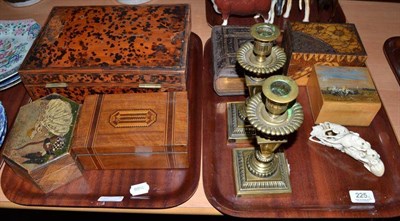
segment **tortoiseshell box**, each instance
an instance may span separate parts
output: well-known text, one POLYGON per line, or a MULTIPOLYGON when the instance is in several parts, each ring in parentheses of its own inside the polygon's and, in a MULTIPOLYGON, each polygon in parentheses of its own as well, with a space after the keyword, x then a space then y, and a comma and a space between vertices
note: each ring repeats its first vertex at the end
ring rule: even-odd
POLYGON ((354 24, 346 23, 315 23, 291 22, 285 30, 282 44, 288 56, 287 62, 283 70, 287 75, 292 77, 296 81, 298 85, 305 86, 312 71, 314 64, 318 65, 337 66, 364 66, 367 59, 367 55, 356 28, 354 24))
POLYGON ((191 29, 190 8, 189 4, 178 4, 176 5, 153 5, 131 6, 127 5, 109 6, 88 6, 54 7, 50 13, 45 25, 27 55, 19 71, 22 81, 33 101, 50 93, 57 93, 80 103, 90 94, 101 94, 147 92, 186 91, 186 81, 188 42, 191 29))

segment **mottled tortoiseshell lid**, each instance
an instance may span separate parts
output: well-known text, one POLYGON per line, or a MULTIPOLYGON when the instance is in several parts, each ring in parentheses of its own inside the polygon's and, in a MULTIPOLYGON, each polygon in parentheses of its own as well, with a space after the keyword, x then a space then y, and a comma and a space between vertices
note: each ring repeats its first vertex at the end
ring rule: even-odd
POLYGON ((113 6, 90 6, 54 7, 51 12, 46 23, 20 68, 21 78, 32 98, 36 99, 51 92, 57 92, 80 102, 85 95, 97 93, 115 93, 136 92, 147 89, 140 88, 139 84, 159 85, 158 91, 185 90, 186 77, 187 49, 190 32, 190 6, 185 4, 177 5, 154 5, 132 6, 125 5, 113 6))

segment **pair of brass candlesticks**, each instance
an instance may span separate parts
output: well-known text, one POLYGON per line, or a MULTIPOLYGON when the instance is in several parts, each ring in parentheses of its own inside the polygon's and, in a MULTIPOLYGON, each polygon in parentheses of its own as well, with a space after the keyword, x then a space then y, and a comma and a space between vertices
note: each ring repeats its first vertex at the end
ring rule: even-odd
POLYGON ((252 26, 250 30, 254 42, 247 42, 241 46, 237 52, 237 60, 239 64, 245 71, 245 82, 250 94, 245 102, 234 102, 228 103, 228 139, 232 140, 249 139, 256 139, 257 145, 253 147, 233 149, 235 179, 237 195, 283 193, 292 192, 289 178, 289 166, 283 151, 277 151, 281 144, 286 143, 289 135, 295 132, 301 125, 303 121, 303 111, 301 105, 297 103, 298 89, 296 82, 289 77, 282 75, 276 75, 277 71, 282 68, 286 61, 286 56, 282 48, 274 44, 280 33, 279 27, 265 23, 259 23, 252 26))

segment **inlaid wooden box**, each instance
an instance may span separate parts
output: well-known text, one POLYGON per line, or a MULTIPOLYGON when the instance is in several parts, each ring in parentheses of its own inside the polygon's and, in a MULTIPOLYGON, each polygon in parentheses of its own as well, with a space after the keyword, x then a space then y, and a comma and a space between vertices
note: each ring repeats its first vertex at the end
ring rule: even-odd
POLYGON ((369 126, 381 107, 381 102, 379 96, 369 72, 368 68, 364 67, 336 67, 315 65, 308 81, 307 90, 313 117, 316 123, 321 123, 326 121, 343 125, 354 126, 369 126))
POLYGON ((120 94, 90 95, 85 98, 77 125, 71 149, 71 153, 84 169, 149 169, 188 168, 188 151, 187 147, 188 139, 188 103, 187 92, 165 92, 160 93, 120 94))
POLYGON ((86 6, 54 7, 51 11, 45 24, 36 40, 32 46, 19 70, 22 81, 33 100, 54 92, 81 103, 87 95, 96 94, 147 92, 186 91, 187 56, 189 36, 191 31, 190 8, 189 4, 166 5, 151 5, 131 6, 127 5, 107 6, 86 6))
POLYGON ((70 100, 56 94, 52 94, 21 107, 12 128, 9 133, 5 142, 3 154, 5 161, 15 172, 31 181, 44 192, 48 193, 83 175, 69 152, 72 136, 80 105, 70 100))
POLYGON ((285 30, 282 44, 288 57, 288 61, 284 67, 283 73, 286 73, 296 81, 298 85, 303 86, 307 84, 308 77, 311 73, 314 64, 332 66, 365 66, 367 55, 361 40, 359 36, 355 25, 350 23, 315 23, 291 22, 285 30))

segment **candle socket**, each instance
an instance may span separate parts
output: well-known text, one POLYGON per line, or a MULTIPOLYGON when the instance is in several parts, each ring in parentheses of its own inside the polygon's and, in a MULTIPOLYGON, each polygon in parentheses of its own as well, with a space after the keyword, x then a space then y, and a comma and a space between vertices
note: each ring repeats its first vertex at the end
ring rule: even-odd
MULTIPOLYGON (((248 124, 248 128, 254 128, 253 135, 250 139, 256 138, 257 143, 254 147, 246 148, 234 148, 233 153, 234 161, 235 179, 237 196, 259 194, 286 193, 290 193, 291 189, 288 164, 281 145, 287 142, 287 137, 298 129, 303 121, 303 111, 301 105, 296 100, 298 93, 298 87, 295 81, 286 76, 273 74, 282 67, 286 61, 286 56, 281 48, 274 46, 276 40, 280 33, 279 29, 275 25, 261 23, 252 26, 250 31, 254 39, 253 42, 247 42, 240 47, 237 53, 237 58, 238 62, 247 72, 245 73, 246 85, 249 91, 249 96, 244 104, 237 108, 244 125, 248 124), (242 113, 246 110, 245 114, 242 113)), ((228 119, 235 118, 229 110, 235 109, 228 105, 228 119)), ((233 127, 228 123, 229 129, 233 127)))

